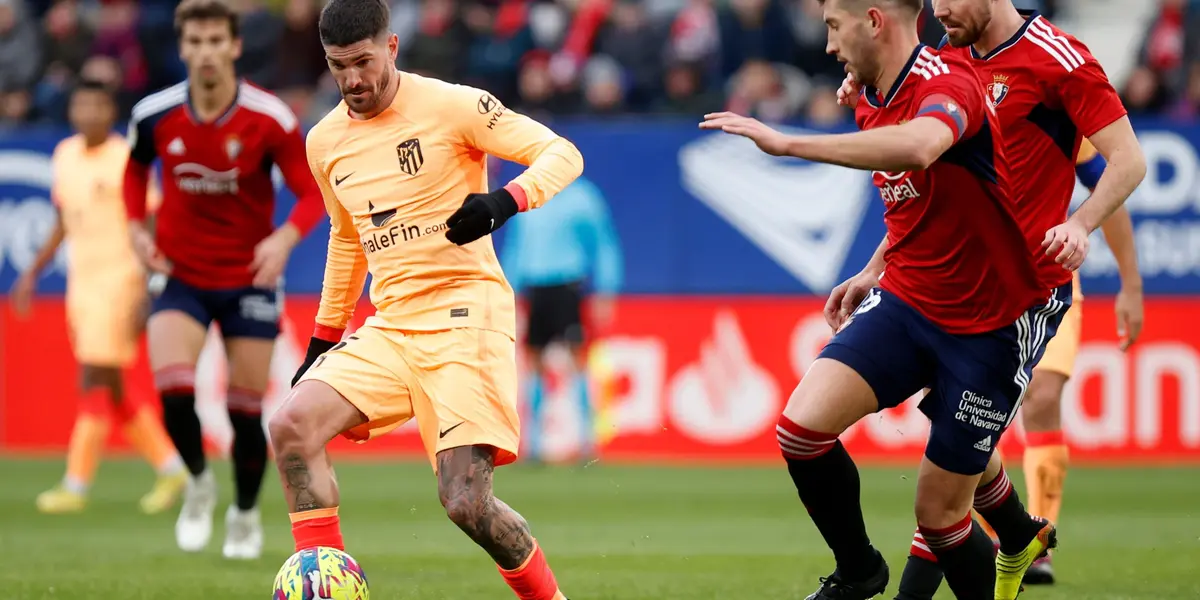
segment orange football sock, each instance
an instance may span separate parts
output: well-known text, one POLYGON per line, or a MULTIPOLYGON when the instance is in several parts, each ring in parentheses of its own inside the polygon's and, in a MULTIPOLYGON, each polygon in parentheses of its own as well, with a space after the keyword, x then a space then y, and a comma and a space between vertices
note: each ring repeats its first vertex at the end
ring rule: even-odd
POLYGON ((998 540, 998 536, 995 531, 986 520, 978 512, 973 510, 973 517, 984 532, 993 540, 998 540))
POLYGON ((290 517, 296 552, 306 549, 323 546, 344 550, 344 544, 340 528, 340 524, 337 507, 290 513, 290 517))
POLYGON ((1027 433, 1028 446, 1024 456, 1024 465, 1029 512, 1034 515, 1043 517, 1053 522, 1057 522, 1060 512, 1064 485, 1069 459, 1069 449, 1063 442, 1061 431, 1038 433, 1027 433))
POLYGON ((110 430, 110 421, 108 415, 99 415, 85 410, 77 418, 69 442, 67 458, 65 487, 75 493, 85 493, 93 479, 110 430))
POLYGON ((173 444, 169 438, 160 420, 156 418, 148 407, 142 406, 134 411, 132 415, 124 422, 123 431, 126 438, 151 466, 160 474, 169 474, 181 469, 183 464, 173 444))
POLYGON ((534 539, 534 550, 522 565, 511 571, 498 567, 501 574, 520 600, 567 600, 564 594, 559 589, 554 575, 550 568, 538 543, 534 539))

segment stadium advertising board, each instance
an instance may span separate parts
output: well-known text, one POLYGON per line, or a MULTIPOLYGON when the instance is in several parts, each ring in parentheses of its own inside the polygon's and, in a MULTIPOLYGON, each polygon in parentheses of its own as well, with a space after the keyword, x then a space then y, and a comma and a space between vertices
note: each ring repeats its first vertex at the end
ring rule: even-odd
MULTIPOLYGON (((603 193, 627 258, 624 292, 639 294, 823 294, 866 262, 883 234, 882 205, 867 173, 765 156, 746 140, 728 135, 700 133, 692 122, 619 122, 567 122, 555 125, 577 144, 587 159, 585 173, 603 193)), ((1149 177, 1130 201, 1147 294, 1200 294, 1200 126, 1170 127, 1153 120, 1136 124, 1150 164, 1149 177)), ((29 132, 0 135, 0 291, 9 289, 18 271, 28 266, 51 223, 53 211, 48 201, 49 155, 62 132, 29 132)), ((298 248, 287 270, 287 291, 292 294, 319 293, 328 227, 323 223, 298 248)), ((1116 265, 1097 233, 1096 248, 1083 269, 1085 290, 1093 294, 1117 291, 1116 265)), ((62 260, 43 280, 41 290, 62 292, 62 260)), ((284 188, 277 211, 281 221, 294 200, 284 188)), ((502 182, 513 175, 515 167, 505 164, 496 177, 502 182)))
MULTIPOLYGON (((595 397, 602 410, 597 426, 605 460, 770 461, 779 459, 774 426, 784 402, 829 335, 818 299, 777 297, 623 297, 615 325, 593 348, 595 397)), ((1064 431, 1075 461, 1200 462, 1200 323, 1191 317, 1200 311, 1200 299, 1149 299, 1144 337, 1125 354, 1118 349, 1111 300, 1094 297, 1085 300, 1084 340, 1077 369, 1064 398, 1064 431)), ((15 322, 4 306, 1 318, 0 448, 11 452, 65 448, 75 410, 76 378, 67 338, 61 299, 45 299, 36 304, 32 321, 15 322), (31 339, 38 339, 38 351, 28 351, 31 339)), ((867 418, 843 437, 855 457, 871 461, 916 461, 923 447, 928 425, 912 400, 900 408, 867 418)), ((267 413, 276 407, 301 359, 317 303, 313 297, 288 298, 285 327, 273 366, 267 413)), ((225 378, 220 344, 213 338, 203 354, 197 380, 198 405, 210 442, 219 449, 227 446, 231 434, 223 405, 225 378)), ((546 450, 554 456, 569 457, 578 443, 578 414, 565 386, 554 385, 548 395, 546 450)), ((339 452, 421 454, 415 428, 405 427, 363 446, 338 442, 339 452)), ((131 394, 140 399, 153 398, 145 357, 132 372, 131 394)), ((1006 450, 1019 451, 1021 431, 1006 436, 1006 450)), ((372 311, 364 306, 358 322, 372 311)))
MULTIPOLYGON (((882 236, 882 205, 864 173, 765 156, 737 137, 699 133, 692 122, 635 122, 566 122, 555 126, 577 143, 587 159, 586 175, 604 192, 626 258, 624 295, 614 329, 596 346, 597 394, 605 403, 599 429, 610 459, 776 460, 774 423, 783 402, 828 334, 820 316, 821 296, 866 261, 882 236)), ((1151 166, 1147 181, 1130 202, 1147 293, 1147 333, 1127 355, 1117 350, 1109 295, 1117 289, 1115 264, 1099 239, 1083 270, 1087 307, 1083 352, 1065 404, 1066 434, 1078 460, 1200 460, 1200 329, 1193 317, 1200 305, 1200 128, 1147 121, 1136 123, 1151 166)), ((45 276, 32 321, 16 322, 5 305, 0 313, 0 449, 15 451, 63 448, 74 412, 76 376, 63 320, 64 252, 45 276)), ((49 154, 62 133, 39 131, 0 135, 0 295, 10 288, 17 274, 29 265, 51 225, 49 154)), ((300 361, 316 307, 328 229, 324 223, 296 250, 287 272, 287 327, 272 368, 272 408, 300 361)), ((926 424, 912 402, 905 408, 867 419, 845 436, 857 457, 911 461, 920 454, 926 424)), ((227 443, 220 347, 211 343, 201 362, 197 388, 208 433, 216 447, 227 443)), ((568 455, 576 442, 573 403, 554 391, 547 451, 568 455)), ((344 452, 419 452, 419 442, 408 428, 361 448, 339 443, 344 452)), ((153 398, 144 358, 134 371, 133 395, 153 398)), ((282 219, 294 199, 284 190, 276 213, 282 219)), ((503 165, 496 179, 510 178, 516 167, 503 165)))

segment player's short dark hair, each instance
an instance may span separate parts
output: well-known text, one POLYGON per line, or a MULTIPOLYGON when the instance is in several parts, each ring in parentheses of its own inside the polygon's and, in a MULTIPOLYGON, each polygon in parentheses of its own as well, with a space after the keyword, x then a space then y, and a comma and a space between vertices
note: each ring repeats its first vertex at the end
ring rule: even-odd
POLYGON ((116 91, 108 84, 95 78, 84 78, 77 81, 71 90, 73 94, 81 92, 97 92, 103 94, 110 100, 116 102, 116 91))
POLYGON ((321 11, 318 27, 321 43, 327 46, 348 46, 364 40, 374 40, 390 30, 390 9, 387 3, 382 0, 330 0, 321 11))
POLYGON ((235 38, 239 38, 240 24, 240 15, 225 0, 183 0, 176 8, 174 19, 175 32, 177 36, 181 34, 185 23, 192 21, 223 20, 228 24, 231 36, 235 38))
MULTIPOLYGON (((887 3, 905 8, 916 14, 920 14, 924 7, 925 0, 846 0, 853 4, 861 4, 863 8, 871 6, 876 6, 887 3)), ((818 3, 823 6, 827 0, 818 0, 818 3)))

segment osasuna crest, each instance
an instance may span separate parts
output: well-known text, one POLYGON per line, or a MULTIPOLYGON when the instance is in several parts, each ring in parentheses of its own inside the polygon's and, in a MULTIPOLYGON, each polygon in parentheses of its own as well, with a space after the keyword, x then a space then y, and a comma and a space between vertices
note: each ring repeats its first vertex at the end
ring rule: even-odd
POLYGON ((237 159, 242 149, 242 145, 238 138, 234 137, 231 137, 226 140, 225 148, 228 158, 232 161, 237 159))
POLYGON ((1009 77, 1005 75, 995 74, 992 83, 987 85, 987 90, 992 102, 993 106, 999 106, 1008 93, 1010 89, 1007 83, 1009 77))

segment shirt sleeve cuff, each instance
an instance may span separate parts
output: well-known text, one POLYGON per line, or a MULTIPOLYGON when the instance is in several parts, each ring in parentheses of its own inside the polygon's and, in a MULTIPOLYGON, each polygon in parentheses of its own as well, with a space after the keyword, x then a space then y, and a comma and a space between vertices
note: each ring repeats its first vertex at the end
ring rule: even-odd
POLYGON ((514 182, 511 182, 503 188, 511 194, 518 207, 518 212, 525 212, 528 208, 528 200, 527 195, 524 189, 514 182))
POLYGON ((918 114, 919 117, 932 117, 944 123, 951 131, 955 142, 959 141, 965 132, 965 122, 959 117, 953 116, 943 110, 925 110, 918 114))
POLYGON ((345 328, 335 328, 319 324, 316 324, 313 333, 313 337, 322 340, 335 343, 341 341, 345 328))

